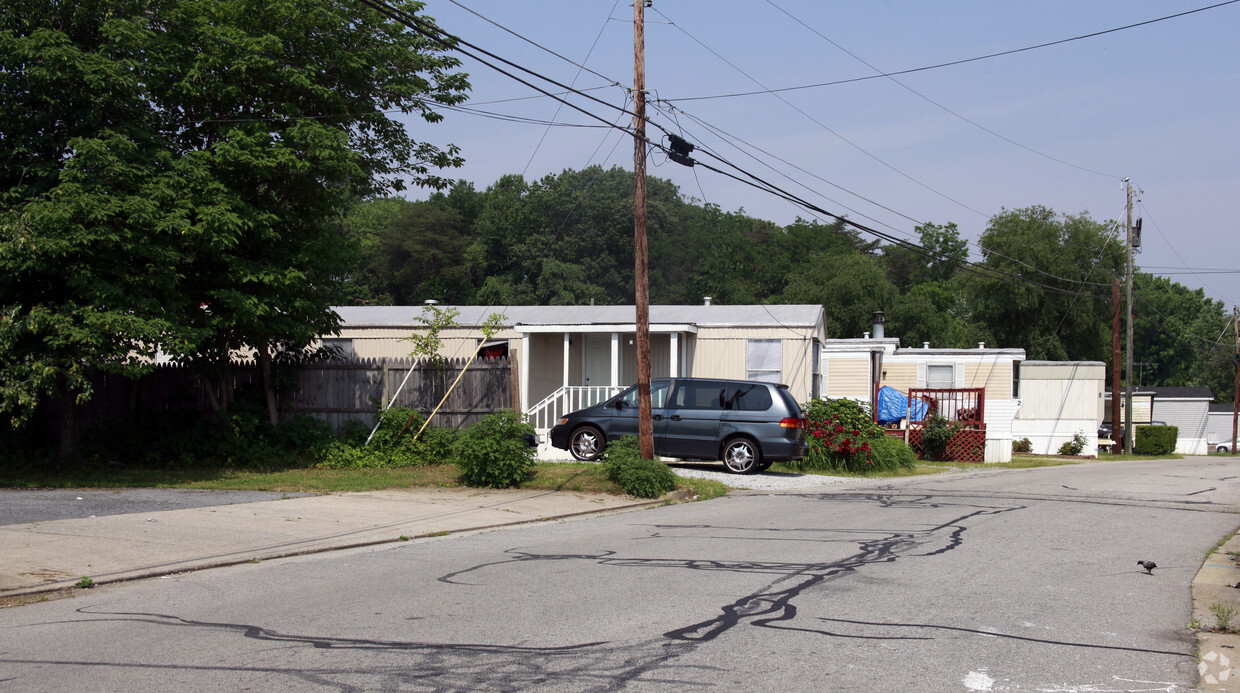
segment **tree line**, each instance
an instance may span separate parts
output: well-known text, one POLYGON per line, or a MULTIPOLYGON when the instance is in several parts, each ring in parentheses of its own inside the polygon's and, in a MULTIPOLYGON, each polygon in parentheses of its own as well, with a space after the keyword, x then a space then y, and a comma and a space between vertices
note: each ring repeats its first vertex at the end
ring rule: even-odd
MULTIPOLYGON (((696 304, 706 296, 721 304, 806 303, 824 306, 829 338, 859 337, 870 329, 872 312, 885 311, 887 336, 900 337, 902 344, 969 349, 981 341, 992 347, 1024 348, 1030 360, 1111 360, 1112 318, 1111 282, 1125 275, 1125 242, 1118 222, 1093 220, 1087 213, 1062 214, 1041 206, 999 211, 989 222, 973 250, 953 223, 920 225, 906 244, 881 243, 844 223, 801 219, 784 226, 685 197, 670 180, 648 179, 649 290, 651 303, 696 304)), ((422 202, 390 197, 360 202, 345 216, 345 232, 358 255, 353 269, 340 280, 341 304, 416 305, 430 299, 457 305, 568 305, 633 303, 633 173, 628 170, 595 166, 530 180, 509 174, 482 191, 462 181, 422 202)), ((1231 400, 1234 374, 1228 316, 1222 303, 1165 278, 1138 271, 1134 281, 1134 354, 1144 365, 1140 385, 1209 386, 1220 400, 1231 400)))

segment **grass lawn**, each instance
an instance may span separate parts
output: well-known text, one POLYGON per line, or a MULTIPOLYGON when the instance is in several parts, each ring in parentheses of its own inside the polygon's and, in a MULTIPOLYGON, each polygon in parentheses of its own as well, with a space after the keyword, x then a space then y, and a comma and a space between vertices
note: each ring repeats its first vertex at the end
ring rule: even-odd
MULTIPOLYGON (((167 469, 126 468, 118 466, 85 464, 62 467, 51 465, 17 469, 0 467, 0 487, 21 488, 104 488, 137 487, 325 493, 341 493, 405 487, 454 487, 460 485, 455 465, 353 469, 325 469, 297 466, 261 470, 220 468, 167 469)), ((1030 455, 1017 453, 1009 463, 975 464, 919 460, 914 469, 864 475, 841 472, 799 472, 777 462, 770 471, 786 473, 819 473, 824 475, 865 478, 884 478, 997 469, 1016 469, 1119 460, 1168 459, 1180 456, 1102 455, 1097 461, 1092 458, 1030 455)), ((596 493, 622 494, 621 489, 605 477, 600 464, 540 462, 534 466, 534 477, 519 488, 596 493)), ((715 498, 727 492, 727 485, 715 481, 677 476, 678 488, 689 490, 700 499, 715 498)))
MULTIPOLYGON (((355 492, 402 487, 460 487, 456 465, 354 469, 324 469, 309 467, 294 467, 266 470, 251 470, 220 468, 168 469, 125 468, 108 465, 27 468, 22 470, 0 468, 0 487, 21 488, 106 488, 135 487, 325 493, 355 492)), ((519 488, 597 493, 622 494, 620 487, 606 478, 599 464, 538 462, 534 468, 534 477, 519 488)), ((678 487, 689 490, 700 499, 713 498, 724 494, 728 488, 721 483, 700 479, 677 477, 678 487)))

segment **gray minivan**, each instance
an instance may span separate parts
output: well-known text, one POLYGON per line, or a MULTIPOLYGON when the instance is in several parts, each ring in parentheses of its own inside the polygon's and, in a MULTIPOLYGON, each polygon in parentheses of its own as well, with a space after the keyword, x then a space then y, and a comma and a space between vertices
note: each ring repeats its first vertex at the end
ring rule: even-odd
MULTIPOLYGON (((767 469, 772 462, 799 459, 807 449, 805 421, 800 407, 785 385, 754 381, 691 378, 663 378, 651 380, 651 399, 655 453, 660 456, 688 460, 722 460, 730 472, 753 473, 767 469)), ((609 441, 627 435, 638 435, 638 412, 637 387, 633 386, 604 402, 566 415, 550 430, 550 442, 555 447, 567 450, 577 459, 587 461, 597 460, 609 441)))

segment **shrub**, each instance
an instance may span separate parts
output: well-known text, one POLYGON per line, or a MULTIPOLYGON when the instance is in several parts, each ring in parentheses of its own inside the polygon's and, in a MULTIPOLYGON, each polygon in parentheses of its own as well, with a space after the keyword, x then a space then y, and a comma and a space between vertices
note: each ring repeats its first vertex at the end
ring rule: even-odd
POLYGON ((1086 441, 1083 432, 1078 431, 1070 440, 1065 442, 1059 449, 1058 453, 1061 455, 1068 455, 1075 456, 1080 454, 1085 447, 1086 441))
POLYGON ((604 451, 603 462, 606 475, 612 481, 621 486, 625 493, 642 498, 656 498, 676 488, 676 477, 668 466, 659 460, 641 458, 638 438, 634 436, 625 436, 610 443, 604 451))
POLYGON ((462 482, 470 486, 496 488, 503 488, 517 485, 531 477, 535 450, 526 443, 526 435, 535 433, 533 427, 515 412, 506 410, 487 415, 461 433, 457 440, 455 449, 462 482))
POLYGON ((884 435, 880 438, 870 441, 871 458, 869 467, 874 471, 912 470, 916 463, 916 455, 913 449, 902 440, 891 436, 884 435))
POLYGON ((1160 455, 1172 453, 1175 449, 1178 437, 1178 427, 1165 425, 1142 425, 1135 427, 1136 433, 1133 443, 1133 452, 1137 454, 1160 455))
POLYGON ((886 438, 882 428, 874 423, 869 412, 858 402, 846 399, 830 400, 815 399, 803 405, 808 429, 807 442, 810 447, 802 459, 785 463, 790 467, 800 470, 841 471, 864 473, 876 470, 872 449, 875 442, 886 438))
POLYGON ((327 422, 304 414, 298 413, 275 428, 273 442, 282 449, 293 451, 309 451, 323 448, 332 442, 336 436, 327 422))
POLYGON ((1012 451, 1019 453, 1028 453, 1032 452, 1032 442, 1027 438, 1023 438, 1012 442, 1012 451))
POLYGON ((925 457, 934 460, 947 460, 947 447, 951 440, 964 426, 959 422, 950 420, 931 409, 926 417, 922 431, 922 443, 925 457))
POLYGON ((342 439, 330 444, 321 456, 320 468, 365 468, 438 465, 453 461, 453 448, 455 433, 450 429, 438 427, 427 427, 415 438, 425 419, 418 411, 405 407, 394 407, 379 413, 380 422, 369 444, 365 443, 369 430, 365 435, 356 427, 342 431, 342 439))

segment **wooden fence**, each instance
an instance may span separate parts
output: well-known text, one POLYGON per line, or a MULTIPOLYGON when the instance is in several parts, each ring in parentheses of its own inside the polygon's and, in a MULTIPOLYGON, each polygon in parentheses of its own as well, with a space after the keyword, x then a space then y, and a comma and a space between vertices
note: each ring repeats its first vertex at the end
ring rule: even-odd
MULTIPOLYGON (((324 362, 306 365, 298 374, 298 386, 293 390, 280 393, 278 404, 283 420, 300 413, 323 419, 337 429, 350 419, 373 425, 375 413, 395 397, 394 406, 405 406, 430 414, 464 368, 468 359, 450 360, 441 366, 409 358, 386 358, 324 362)), ((209 417, 211 410, 204 386, 194 371, 170 363, 137 380, 112 375, 96 377, 92 399, 73 408, 71 436, 76 439, 92 427, 110 421, 137 420, 152 412, 182 412, 191 417, 209 417)), ((492 412, 514 408, 513 370, 507 357, 491 360, 477 360, 468 366, 455 389, 432 420, 432 425, 461 428, 492 412)), ((51 399, 42 405, 37 426, 53 437, 67 423, 60 415, 62 403, 51 399)), ((255 366, 244 364, 235 366, 232 377, 234 388, 258 387, 259 377, 255 366)))
POLYGON ((429 415, 460 375, 460 380, 432 421, 432 425, 457 428, 465 427, 487 414, 513 407, 512 369, 508 359, 475 361, 461 374, 468 359, 450 360, 441 366, 405 358, 388 358, 312 364, 301 370, 299 389, 288 397, 286 411, 309 414, 325 420, 337 428, 350 418, 372 424, 374 412, 394 399, 393 406, 406 406, 429 415))

